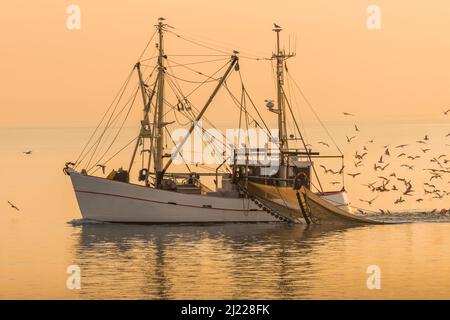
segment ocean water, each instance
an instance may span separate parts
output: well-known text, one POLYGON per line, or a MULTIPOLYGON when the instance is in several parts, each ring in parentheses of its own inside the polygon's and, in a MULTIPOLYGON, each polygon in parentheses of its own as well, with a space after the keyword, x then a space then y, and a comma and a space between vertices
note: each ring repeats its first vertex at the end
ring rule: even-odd
MULTIPOLYGON (((450 220, 448 216, 435 213, 431 220, 427 214, 417 214, 406 224, 341 228, 277 224, 173 225, 129 225, 80 222, 81 217, 68 177, 62 174, 64 163, 75 159, 92 129, 33 128, 15 129, 1 128, 0 133, 0 294, 0 299, 85 299, 89 298, 136 299, 229 298, 308 299, 312 298, 375 299, 389 298, 450 299, 450 220), (81 289, 67 288, 67 268, 77 264, 81 272, 81 289), (367 288, 368 266, 379 266, 381 289, 367 288), (6 201, 14 203, 20 211, 11 208, 6 201), (27 150, 34 150, 31 155, 22 154, 27 150)), ((396 123, 359 125, 361 131, 351 143, 346 142, 346 136, 354 135, 353 124, 330 125, 330 130, 346 156, 346 168, 350 173, 362 172, 355 178, 346 175, 346 186, 353 206, 370 211, 387 209, 393 212, 409 210, 428 211, 450 208, 450 197, 435 198, 424 194, 423 182, 430 182, 430 174, 423 169, 436 167, 431 159, 449 152, 449 125, 428 123, 396 123), (407 200, 400 204, 393 204, 402 192, 373 193, 364 185, 378 180, 380 175, 395 173, 414 184, 414 196, 402 196, 407 200), (389 143, 391 154, 386 161, 391 166, 384 172, 375 172, 372 168, 389 143), (361 153, 364 146, 369 150, 362 167, 354 168, 352 155, 357 151, 361 153), (422 157, 410 162, 397 158, 399 144, 408 144, 402 152, 422 157), (423 154, 425 146, 415 143, 426 135, 430 138, 425 147, 431 150, 423 154), (413 171, 400 165, 404 163, 415 164, 413 171), (359 200, 368 200, 379 196, 371 205, 359 200), (375 137, 374 144, 367 142, 375 137)), ((432 183, 443 192, 450 191, 450 176, 445 174, 442 179, 433 179, 432 183)), ((309 142, 316 146, 319 140, 325 140, 317 126, 308 129, 309 142)), ((326 188, 341 188, 330 184, 335 178, 325 175, 322 182, 326 188)), ((111 163, 111 168, 127 164, 127 154, 121 161, 111 163)), ((323 146, 319 150, 324 154, 335 152, 323 146)), ((326 167, 339 169, 340 163, 330 163, 326 167)), ((403 189, 401 182, 396 182, 398 188, 403 189)), ((131 136, 137 130, 128 129, 131 136)))

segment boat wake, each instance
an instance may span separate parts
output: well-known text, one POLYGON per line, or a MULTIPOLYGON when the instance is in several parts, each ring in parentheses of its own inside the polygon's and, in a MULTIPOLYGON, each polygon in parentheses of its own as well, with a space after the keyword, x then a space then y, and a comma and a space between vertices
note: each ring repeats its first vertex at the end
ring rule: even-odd
POLYGON ((409 211, 404 211, 377 213, 367 213, 362 216, 379 220, 397 222, 450 222, 450 210, 444 210, 440 211, 436 210, 431 211, 421 210, 407 210, 409 211))
POLYGON ((98 221, 99 220, 83 219, 74 219, 72 220, 67 222, 67 224, 69 224, 73 226, 89 225, 94 224, 108 224, 108 222, 98 221))

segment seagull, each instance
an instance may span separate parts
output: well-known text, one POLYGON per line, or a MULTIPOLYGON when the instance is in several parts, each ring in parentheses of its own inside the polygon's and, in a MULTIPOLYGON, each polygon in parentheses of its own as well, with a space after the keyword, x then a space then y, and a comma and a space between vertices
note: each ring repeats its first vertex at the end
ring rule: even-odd
POLYGON ((416 198, 416 202, 420 203, 421 202, 424 200, 421 198, 417 199, 416 198))
POLYGON ((405 153, 402 153, 397 156, 399 158, 403 156, 407 156, 406 155, 405 153))
POLYGON ((403 148, 409 145, 405 144, 402 144, 395 147, 398 148, 403 148))
POLYGON ((379 161, 378 159, 378 163, 383 164, 384 163, 383 160, 383 155, 381 155, 379 161))
POLYGON ((365 186, 372 190, 373 191, 374 191, 376 182, 372 182, 374 183, 364 184, 362 185, 365 186))
POLYGON ((32 154, 32 150, 28 150, 28 151, 21 152, 24 154, 28 155, 32 154))
POLYGON ((350 113, 344 112, 342 112, 343 115, 348 116, 353 116, 355 115, 350 113))
POLYGON ((421 149, 423 153, 425 153, 431 150, 432 149, 421 149))
POLYGON ((346 136, 347 140, 348 144, 349 143, 355 138, 357 137, 355 136, 353 136, 349 138, 350 137, 346 136))
POLYGON ((390 165, 389 163, 384 166, 384 167, 380 165, 379 167, 377 164, 374 164, 374 169, 376 172, 379 168, 382 172, 383 171, 390 165))
POLYGON ((318 143, 323 145, 327 147, 331 147, 328 145, 330 144, 320 141, 318 143))
POLYGON ((103 173, 104 175, 105 173, 106 165, 98 164, 96 166, 101 168, 103 173))
POLYGON ((10 205, 12 209, 14 209, 18 211, 20 211, 20 209, 12 203, 9 201, 7 201, 9 205, 10 205))
POLYGON ((357 168, 364 165, 362 165, 362 160, 361 160, 357 162, 354 162, 354 166, 357 168))
POLYGON ((351 173, 346 174, 350 176, 353 178, 354 178, 362 173, 352 173, 354 174, 351 173))
POLYGON ((375 138, 374 140, 374 138, 368 141, 370 143, 374 143, 375 138))
POLYGON ((327 174, 328 172, 332 172, 332 170, 331 169, 327 169, 324 165, 320 165, 320 167, 324 169, 324 173, 327 174))
POLYGON ((274 24, 273 22, 274 28, 281 29, 282 27, 275 23, 274 24))
POLYGON ((373 202, 374 201, 379 197, 376 197, 370 200, 358 199, 362 202, 365 202, 369 204, 369 206, 371 206, 373 202))
POLYGON ((355 130, 356 132, 360 132, 360 131, 357 125, 355 125, 355 130))
POLYGON ((356 151, 354 156, 356 159, 363 160, 364 156, 368 155, 367 154, 367 152, 364 153, 360 155, 360 153, 359 155, 357 151, 356 151))

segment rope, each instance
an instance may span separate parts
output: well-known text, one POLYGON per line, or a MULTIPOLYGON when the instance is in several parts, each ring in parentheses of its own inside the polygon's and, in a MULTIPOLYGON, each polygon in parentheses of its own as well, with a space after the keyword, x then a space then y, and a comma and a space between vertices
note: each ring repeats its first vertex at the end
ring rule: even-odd
POLYGON ((200 83, 202 84, 214 82, 218 81, 220 79, 216 79, 201 81, 197 81, 187 80, 176 76, 167 72, 166 71, 166 75, 167 75, 176 79, 182 81, 190 83, 194 83, 196 84, 200 83))
POLYGON ((198 43, 196 41, 190 40, 172 31, 168 30, 167 31, 167 32, 172 34, 181 39, 183 39, 183 40, 201 47, 217 52, 225 54, 229 54, 230 53, 222 50, 221 50, 210 47, 209 46, 198 43))
MULTIPOLYGON (((140 137, 135 137, 117 152, 108 159, 103 163, 105 165, 111 160, 135 141, 140 137)), ((99 167, 98 166, 96 170, 91 173, 94 174, 101 168, 99 167)))
MULTIPOLYGON (((221 49, 231 51, 235 48, 234 44, 224 42, 224 41, 219 42, 219 41, 207 38, 203 36, 195 35, 191 33, 189 36, 190 40, 191 41, 198 45, 202 44, 205 45, 212 45, 217 47, 221 47, 221 49)), ((270 58, 265 58, 263 53, 257 52, 251 49, 239 46, 239 51, 245 52, 245 55, 240 55, 240 57, 244 58, 258 61, 263 60, 270 60, 270 58)), ((182 36, 173 32, 172 33, 178 36, 182 37, 186 40, 187 37, 184 35, 182 36)), ((184 32, 185 34, 189 34, 188 32, 184 32)), ((212 50, 214 49, 209 48, 212 50)))
POLYGON ((287 70, 286 73, 290 78, 294 84, 301 94, 306 103, 309 107, 322 127, 341 155, 343 155, 343 153, 334 139, 320 118, 317 114, 312 105, 307 98, 303 92, 300 87, 287 70))
POLYGON ((111 103, 104 114, 103 115, 100 121, 95 129, 84 146, 77 159, 75 162, 76 163, 75 168, 77 168, 82 160, 80 162, 80 159, 84 153, 84 152, 92 140, 98 130, 103 122, 106 116, 119 96, 123 95, 123 91, 121 95, 120 92, 125 89, 129 82, 131 78, 134 68, 130 71, 130 72, 124 83, 122 85, 111 103))
POLYGON ((311 164, 313 164, 310 153, 307 148, 301 132, 296 120, 295 119, 291 106, 288 99, 287 98, 284 89, 282 89, 282 92, 284 97, 286 101, 292 117, 296 127, 298 131, 302 142, 306 152, 309 160, 313 169, 314 175, 315 175, 321 191, 323 191, 323 187, 322 186, 316 170, 314 165, 311 164))
POLYGON ((171 61, 177 64, 175 67, 182 66, 193 65, 209 63, 214 62, 229 60, 228 56, 227 58, 217 59, 208 60, 202 61, 197 62, 185 63, 184 64, 178 63, 172 60, 171 61))
POLYGON ((88 171, 92 170, 93 167, 100 162, 110 149, 116 140, 122 129, 127 119, 134 104, 135 100, 137 96, 138 91, 135 92, 132 102, 122 123, 118 131, 110 144, 107 149, 96 163, 92 167, 88 169, 88 171))
POLYGON ((138 59, 136 60, 139 61, 140 61, 145 53, 150 44, 157 32, 156 28, 154 32, 152 35, 146 45, 144 49, 141 53, 138 59))

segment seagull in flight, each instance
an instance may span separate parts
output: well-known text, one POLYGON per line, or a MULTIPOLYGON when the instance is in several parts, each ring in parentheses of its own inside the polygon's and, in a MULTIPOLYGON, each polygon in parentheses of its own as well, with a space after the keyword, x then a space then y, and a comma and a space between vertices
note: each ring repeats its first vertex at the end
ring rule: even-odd
POLYGON ((273 22, 274 28, 281 29, 282 27, 275 23, 274 24, 273 22))
POLYGON ((358 199, 362 202, 365 202, 369 204, 370 207, 372 204, 378 197, 376 197, 370 200, 358 199))
POLYGON ((32 154, 32 150, 28 150, 28 151, 21 152, 24 154, 28 155, 32 154))
POLYGON ((106 165, 98 164, 96 166, 101 168, 103 173, 104 175, 105 173, 106 165))
POLYGON ((12 203, 9 201, 7 201, 9 205, 10 205, 12 209, 14 209, 18 211, 20 211, 20 209, 12 203))
POLYGON ((346 175, 352 176, 350 177, 354 178, 362 173, 349 173, 346 175))
POLYGON ((448 115, 450 113, 450 109, 449 109, 445 111, 443 111, 444 115, 448 115))
POLYGON ((353 116, 355 115, 350 113, 344 112, 342 112, 343 115, 348 116, 353 116))
POLYGON ((318 143, 323 145, 327 147, 331 147, 328 145, 330 144, 320 141, 318 143))

